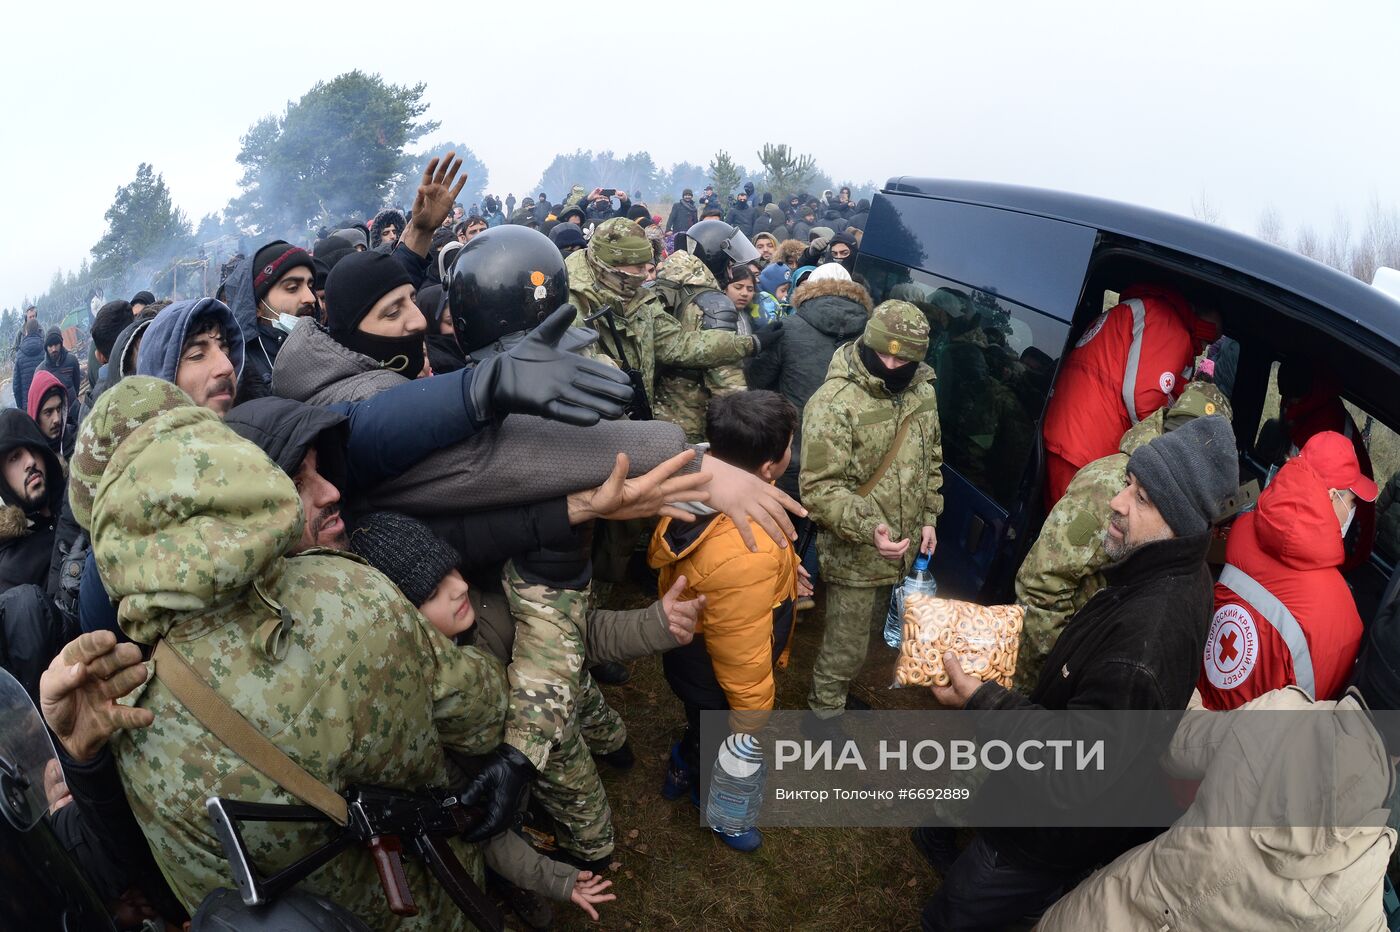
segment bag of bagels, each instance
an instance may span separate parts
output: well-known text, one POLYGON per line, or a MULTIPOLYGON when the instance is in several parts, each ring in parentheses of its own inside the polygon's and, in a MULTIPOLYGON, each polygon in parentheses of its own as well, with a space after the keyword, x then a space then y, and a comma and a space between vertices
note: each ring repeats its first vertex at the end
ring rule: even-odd
POLYGON ((1010 688, 1015 671, 1025 608, 1019 605, 988 606, 910 593, 904 601, 903 636, 895 673, 895 686, 946 686, 951 682, 944 666, 944 653, 952 651, 958 656, 964 671, 984 681, 993 681, 1010 688))

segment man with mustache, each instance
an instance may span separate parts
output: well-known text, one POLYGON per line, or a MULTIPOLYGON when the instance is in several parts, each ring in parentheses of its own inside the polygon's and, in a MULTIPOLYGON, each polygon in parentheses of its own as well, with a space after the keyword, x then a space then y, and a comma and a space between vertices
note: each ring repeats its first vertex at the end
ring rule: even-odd
POLYGON ((21 410, 8 409, 0 413, 0 488, 0 584, 0 591, 31 583, 42 586, 46 580, 54 539, 56 518, 64 496, 65 484, 62 466, 33 419, 21 410))
MULTIPOLYGON (((1102 545, 1110 563, 1103 571, 1107 585, 1070 619, 1044 662, 1045 673, 1029 697, 965 673, 953 652, 944 655, 951 685, 932 688, 934 698, 945 707, 980 711, 1077 710, 1185 710, 1198 678, 1214 603, 1212 577, 1205 561, 1212 528, 1238 486, 1238 456, 1230 421, 1219 413, 1197 418, 1135 450, 1128 458, 1125 484, 1108 505, 1113 513, 1102 545)), ((946 829, 916 829, 914 843, 944 879, 923 907, 923 929, 998 928, 1040 915, 1096 863, 1106 862, 1155 834, 1152 829, 1093 828, 984 828, 960 854, 946 829)), ((1113 784, 1100 789, 1105 793, 1147 782, 1159 764, 1146 746, 1119 758, 1113 784)), ((1152 803, 1154 794, 1144 789, 1143 803, 1152 803)))

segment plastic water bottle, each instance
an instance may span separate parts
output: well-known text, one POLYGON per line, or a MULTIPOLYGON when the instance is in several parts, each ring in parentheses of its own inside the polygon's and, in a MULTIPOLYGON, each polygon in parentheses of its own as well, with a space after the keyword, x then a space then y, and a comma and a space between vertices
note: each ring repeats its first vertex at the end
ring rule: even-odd
POLYGON ((904 581, 902 585, 893 591, 884 629, 884 640, 889 647, 898 649, 901 645, 903 634, 904 599, 911 594, 918 594, 932 596, 936 594, 937 586, 929 567, 931 555, 920 552, 917 556, 910 574, 904 581))
POLYGON ((711 776, 706 811, 707 824, 714 830, 732 835, 739 835, 755 827, 762 800, 765 772, 761 749, 757 740, 752 735, 742 733, 729 735, 721 746, 711 776))

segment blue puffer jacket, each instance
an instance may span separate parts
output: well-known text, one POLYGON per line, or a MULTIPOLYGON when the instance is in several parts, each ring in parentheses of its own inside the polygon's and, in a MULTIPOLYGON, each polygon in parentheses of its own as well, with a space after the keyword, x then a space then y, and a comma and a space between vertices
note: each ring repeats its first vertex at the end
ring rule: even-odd
POLYGON ((14 366, 12 383, 16 407, 22 411, 26 409, 29 386, 36 371, 45 358, 44 339, 41 334, 32 334, 22 338, 17 352, 14 366))

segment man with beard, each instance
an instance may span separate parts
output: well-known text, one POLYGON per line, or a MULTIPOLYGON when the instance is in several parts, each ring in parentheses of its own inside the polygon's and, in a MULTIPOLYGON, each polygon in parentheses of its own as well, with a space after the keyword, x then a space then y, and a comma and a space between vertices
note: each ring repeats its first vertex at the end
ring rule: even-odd
MULTIPOLYGON (((1206 562, 1211 526, 1239 483, 1234 433, 1228 419, 1218 414, 1197 418, 1135 450, 1128 459, 1125 486, 1109 504, 1113 513, 1104 540, 1106 586, 1071 618, 1045 660, 1045 669, 1055 674, 1041 678, 1029 699, 996 683, 986 683, 964 672, 954 653, 944 655, 950 686, 932 688, 935 699, 945 707, 975 710, 1183 710, 1191 697, 1198 677, 1213 606, 1212 577, 1206 562)), ((960 855, 946 830, 916 829, 915 843, 944 878, 939 890, 924 904, 924 929, 997 928, 1039 915, 1095 863, 1105 863, 1153 834, 1139 829, 1000 828, 983 830, 960 855)), ((1124 759, 1120 781, 1143 780, 1139 767, 1157 768, 1156 760, 1124 759)))
POLYGON ((70 459, 76 434, 73 419, 70 415, 71 403, 67 388, 49 371, 42 370, 36 374, 30 390, 27 410, 48 442, 49 449, 65 463, 70 459))
POLYGON ((51 372, 68 391, 70 399, 76 399, 81 389, 81 372, 79 362, 64 346, 62 335, 58 328, 54 327, 48 331, 45 341, 45 358, 37 370, 51 372))
POLYGON ((54 537, 56 520, 64 495, 64 476, 61 465, 32 418, 21 410, 9 409, 0 413, 0 496, 4 507, 0 509, 0 591, 30 583, 43 586, 47 576, 54 537))

